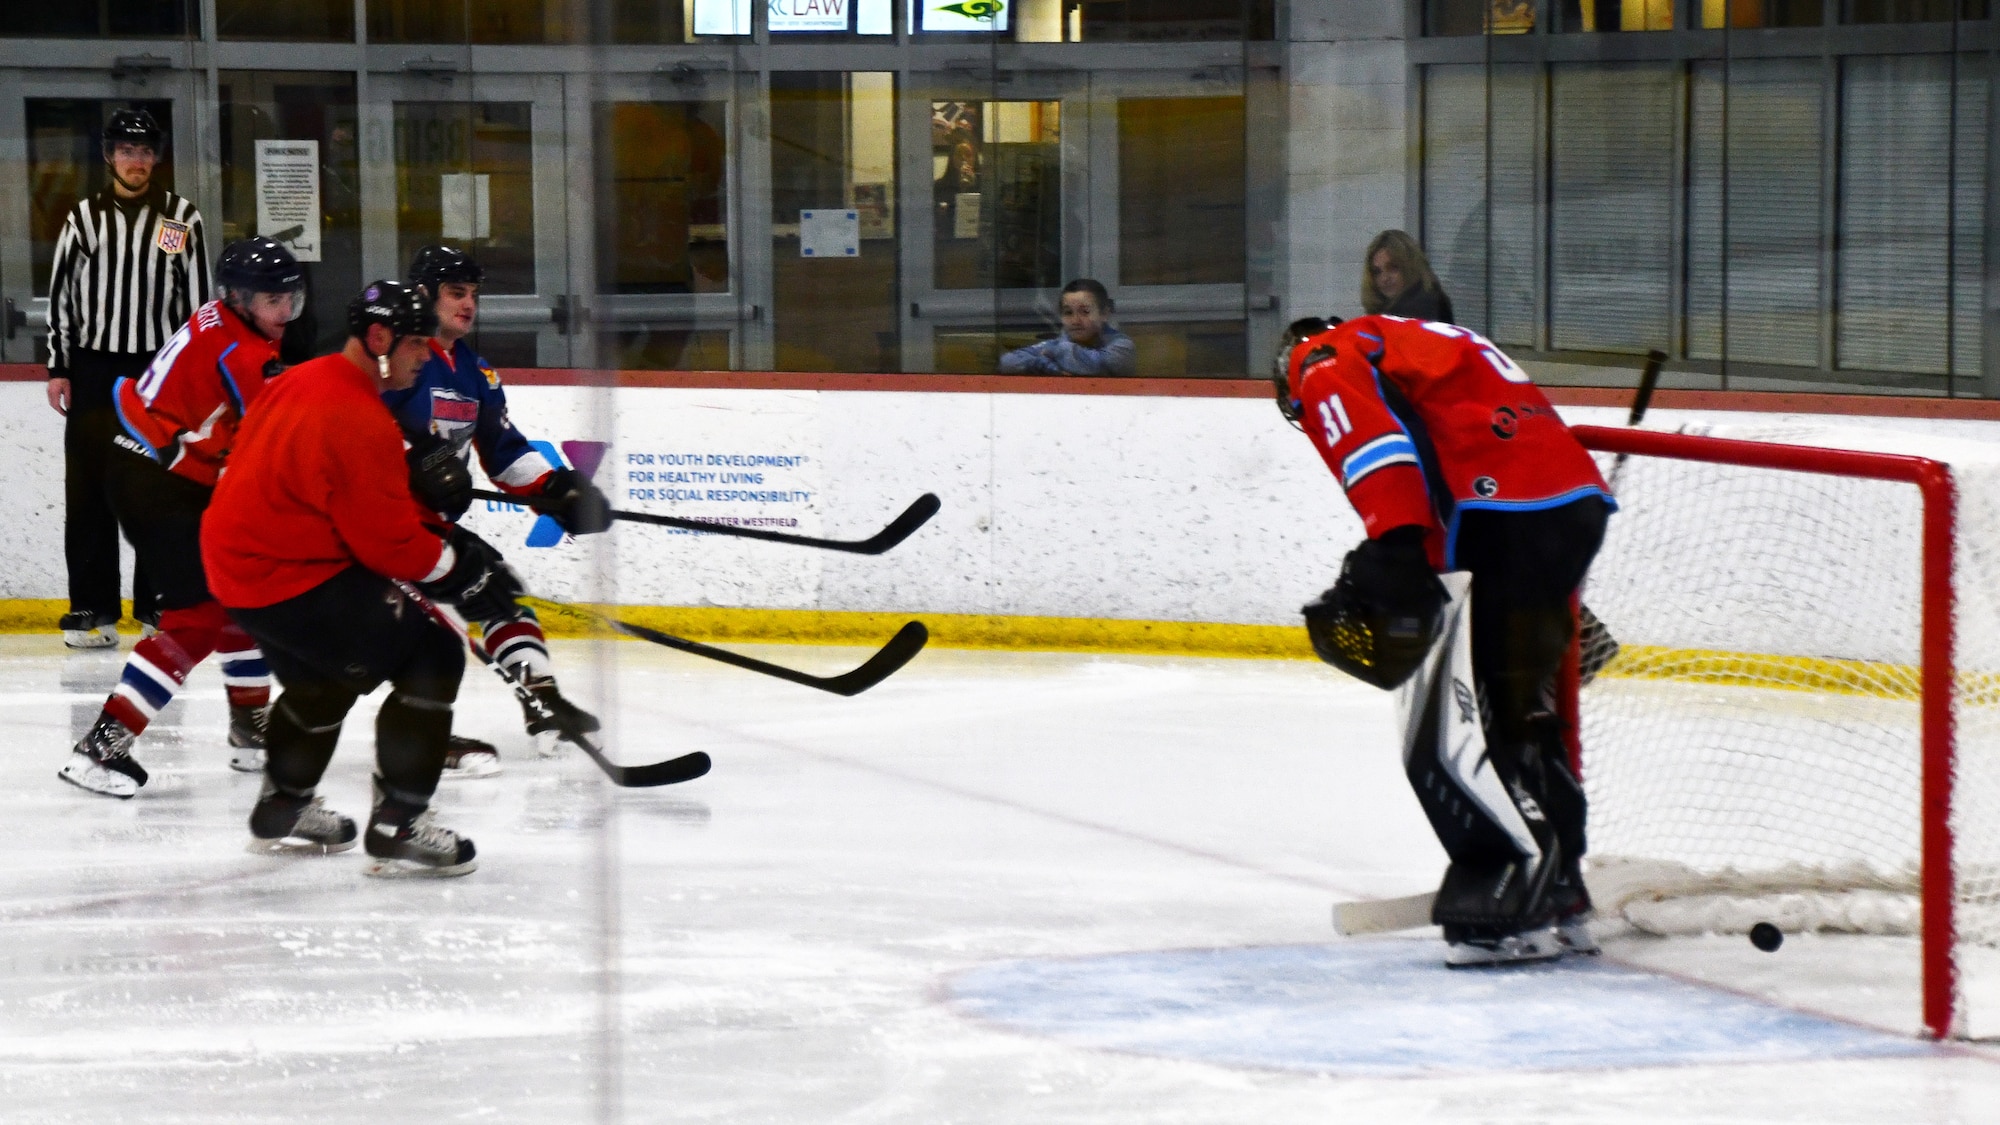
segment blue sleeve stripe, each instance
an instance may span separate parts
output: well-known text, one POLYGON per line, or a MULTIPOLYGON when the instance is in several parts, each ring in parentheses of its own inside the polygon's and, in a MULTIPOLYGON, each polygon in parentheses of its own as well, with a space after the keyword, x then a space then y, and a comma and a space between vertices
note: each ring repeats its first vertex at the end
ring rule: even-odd
POLYGON ((159 460, 159 452, 131 422, 127 419, 119 390, 122 384, 130 381, 129 377, 121 377, 114 382, 112 396, 113 405, 121 427, 126 433, 147 450, 155 460, 159 460))
POLYGON ((240 344, 232 342, 217 359, 218 370, 226 389, 232 397, 239 418, 245 411, 244 400, 236 381, 226 365, 226 360, 240 344))
POLYGON ((1343 482, 1343 488, 1351 489, 1357 483, 1379 469, 1399 464, 1419 465, 1418 459, 1413 451, 1393 455, 1378 459, 1356 472, 1347 476, 1343 482))
POLYGON ((1416 461, 1416 447, 1408 436, 1400 432, 1382 436, 1363 445, 1352 453, 1343 461, 1341 475, 1343 481, 1351 483, 1377 468, 1388 459, 1399 457, 1411 463, 1416 461))

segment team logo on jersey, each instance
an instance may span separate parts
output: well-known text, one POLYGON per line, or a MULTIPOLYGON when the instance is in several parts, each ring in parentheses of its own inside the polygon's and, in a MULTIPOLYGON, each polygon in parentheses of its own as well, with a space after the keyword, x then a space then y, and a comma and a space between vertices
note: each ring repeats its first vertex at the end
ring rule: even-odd
POLYGON ((1482 498, 1491 498, 1496 495, 1499 489, 1496 480, 1489 476, 1481 476, 1474 479, 1472 486, 1473 491, 1482 498))
POLYGON ((445 440, 455 448, 461 448, 472 439, 479 418, 479 403, 446 388, 433 388, 431 406, 432 432, 445 440))
POLYGON ((1503 440, 1511 439, 1518 432, 1519 416, 1510 408, 1503 405, 1495 408, 1491 418, 1491 429, 1497 437, 1503 440))
POLYGON ((189 224, 161 218, 156 246, 163 252, 169 254, 181 254, 186 248, 191 228, 189 224))
POLYGON ((496 370, 490 367, 481 364, 479 368, 486 380, 490 388, 498 388, 501 384, 501 380, 496 370))

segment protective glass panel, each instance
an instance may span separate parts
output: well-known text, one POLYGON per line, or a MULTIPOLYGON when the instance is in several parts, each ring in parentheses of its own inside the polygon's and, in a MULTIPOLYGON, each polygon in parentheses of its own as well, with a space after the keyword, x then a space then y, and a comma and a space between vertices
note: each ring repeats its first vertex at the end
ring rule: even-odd
POLYGON ((397 102, 394 112, 399 261, 408 262, 418 248, 443 241, 473 254, 485 271, 484 291, 495 295, 536 292, 531 110, 530 103, 397 102))
POLYGON ((940 289, 1041 288, 1061 284, 1061 104, 1053 101, 938 101, 931 104, 930 136, 934 211, 932 228, 936 283, 940 289))

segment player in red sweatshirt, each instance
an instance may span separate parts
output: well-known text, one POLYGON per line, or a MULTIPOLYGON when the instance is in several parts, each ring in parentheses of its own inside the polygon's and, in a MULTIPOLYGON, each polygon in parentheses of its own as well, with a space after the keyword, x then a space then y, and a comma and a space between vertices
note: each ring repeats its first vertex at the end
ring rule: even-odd
POLYGON ((1567 767, 1562 728, 1547 694, 1576 626, 1571 605, 1615 507, 1594 462, 1520 366, 1480 335, 1451 324, 1366 315, 1340 324, 1310 319, 1292 324, 1275 373, 1280 410, 1309 436, 1361 517, 1369 537, 1349 554, 1337 585, 1305 611, 1310 635, 1323 658, 1378 686, 1397 686, 1422 669, 1405 750, 1406 772, 1451 862, 1432 910, 1450 946, 1446 963, 1461 966, 1551 958, 1569 950, 1594 952, 1579 864, 1585 848, 1584 793, 1567 767), (1469 667, 1461 667, 1453 623, 1461 620, 1437 575, 1470 572, 1469 667))
POLYGON ((326 808, 315 794, 347 713, 357 699, 387 680, 394 687, 379 711, 373 812, 365 839, 372 875, 458 875, 476 866, 474 843, 433 820, 428 808, 441 772, 466 654, 458 637, 410 602, 396 583, 413 583, 428 595, 478 614, 517 595, 521 588, 492 546, 460 528, 444 537, 424 523, 412 494, 402 435, 380 395, 412 384, 438 323, 427 296, 415 287, 386 280, 369 285, 348 309, 350 338, 342 351, 288 370, 245 420, 203 528, 203 551, 215 595, 261 645, 282 689, 270 719, 265 786, 250 819, 251 834, 271 850, 341 851, 356 840, 355 822, 326 808))
POLYGON ((158 629, 138 642, 93 728, 77 743, 58 776, 90 792, 130 799, 149 775, 131 754, 132 745, 195 667, 212 653, 219 653, 230 707, 229 741, 233 767, 251 773, 263 769, 264 728, 270 693, 270 674, 254 643, 212 597, 203 571, 199 539, 201 520, 243 414, 278 369, 278 340, 304 306, 304 271, 291 252, 269 238, 253 237, 229 245, 218 260, 216 275, 223 297, 198 308, 137 379, 121 378, 113 386, 113 404, 120 427, 105 469, 109 499, 140 562, 160 592, 158 629))

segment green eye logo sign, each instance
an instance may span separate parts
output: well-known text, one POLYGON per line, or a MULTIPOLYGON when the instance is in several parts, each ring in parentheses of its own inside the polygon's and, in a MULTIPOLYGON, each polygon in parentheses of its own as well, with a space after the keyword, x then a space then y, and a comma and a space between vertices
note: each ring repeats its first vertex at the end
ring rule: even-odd
POLYGON ((1003 0, 957 0, 959 2, 938 6, 937 10, 957 14, 967 18, 991 22, 1005 7, 1003 0))

